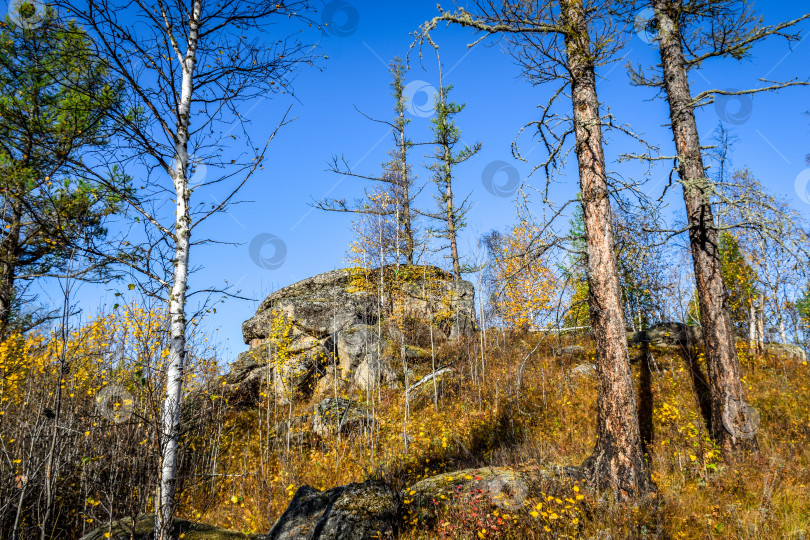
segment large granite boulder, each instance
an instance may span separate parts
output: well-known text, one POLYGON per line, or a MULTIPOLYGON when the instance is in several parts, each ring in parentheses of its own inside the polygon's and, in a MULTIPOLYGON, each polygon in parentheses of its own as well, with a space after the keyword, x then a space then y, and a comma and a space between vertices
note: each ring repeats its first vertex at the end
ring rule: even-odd
POLYGON ((390 487, 374 480, 361 483, 354 483, 324 491, 320 491, 309 486, 303 486, 297 490, 288 507, 263 540, 360 540, 393 538, 400 520, 401 506, 399 494, 390 487))
POLYGON ((402 354, 409 363, 424 363, 431 343, 438 347, 474 331, 474 288, 470 282, 454 280, 451 274, 430 266, 401 266, 368 271, 353 269, 334 270, 301 281, 270 294, 260 305, 255 315, 242 324, 243 337, 250 350, 240 354, 225 379, 224 392, 231 401, 246 403, 257 400, 262 388, 269 388, 281 403, 321 397, 340 380, 362 391, 398 384, 402 379, 402 354))
POLYGON ((422 479, 402 492, 396 492, 390 486, 373 480, 362 483, 354 483, 324 491, 305 486, 298 489, 285 511, 271 529, 265 540, 320 539, 351 540, 394 537, 403 518, 416 515, 428 521, 433 520, 443 508, 462 507, 469 509, 472 505, 485 504, 510 512, 523 509, 529 499, 540 496, 539 486, 564 478, 571 479, 571 471, 560 469, 547 470, 534 467, 511 468, 507 467, 485 467, 449 472, 422 479))
POLYGON ((370 293, 353 290, 352 270, 342 269, 328 272, 303 280, 270 294, 260 305, 255 316, 243 323, 242 330, 245 343, 254 347, 269 336, 272 320, 280 314, 292 322, 295 327, 307 334, 317 337, 325 338, 345 328, 360 323, 375 324, 380 315, 378 304, 370 293))

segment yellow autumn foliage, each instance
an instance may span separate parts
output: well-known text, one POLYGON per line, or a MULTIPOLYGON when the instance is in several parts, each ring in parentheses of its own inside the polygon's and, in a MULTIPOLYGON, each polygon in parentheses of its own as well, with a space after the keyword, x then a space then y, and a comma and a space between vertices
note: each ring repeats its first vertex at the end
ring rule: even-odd
POLYGON ((501 238, 496 246, 492 262, 494 280, 499 293, 496 297, 497 307, 507 326, 521 329, 536 330, 544 326, 544 322, 555 307, 555 298, 559 288, 559 280, 549 267, 547 262, 533 254, 532 243, 540 234, 539 228, 521 221, 509 234, 501 238))

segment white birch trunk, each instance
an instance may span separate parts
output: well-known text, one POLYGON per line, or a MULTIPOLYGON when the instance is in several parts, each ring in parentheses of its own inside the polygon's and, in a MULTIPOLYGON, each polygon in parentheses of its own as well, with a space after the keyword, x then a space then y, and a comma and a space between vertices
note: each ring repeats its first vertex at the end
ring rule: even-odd
POLYGON ((755 302, 752 298, 750 302, 749 315, 749 351, 752 352, 756 351, 757 344, 756 335, 756 313, 755 302))
POLYGON ((201 5, 201 1, 197 0, 192 3, 193 10, 190 18, 186 50, 181 66, 182 72, 180 101, 178 107, 175 166, 173 173, 176 199, 174 242, 175 240, 175 256, 172 288, 169 300, 170 330, 170 351, 166 382, 166 390, 161 419, 161 463, 159 493, 159 500, 156 506, 156 522, 155 539, 168 540, 171 536, 173 517, 175 509, 175 497, 182 393, 185 366, 186 326, 185 308, 189 265, 190 227, 188 176, 188 151, 189 129, 201 5))

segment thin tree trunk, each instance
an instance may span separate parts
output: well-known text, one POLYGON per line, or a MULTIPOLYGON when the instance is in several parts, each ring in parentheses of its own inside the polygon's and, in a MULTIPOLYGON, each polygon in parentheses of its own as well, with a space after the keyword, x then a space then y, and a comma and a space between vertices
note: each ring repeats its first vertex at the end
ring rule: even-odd
POLYGON ((705 173, 677 15, 681 8, 680 3, 669 0, 652 0, 657 23, 660 54, 673 132, 678 155, 679 169, 688 221, 690 242, 697 288, 711 393, 712 417, 711 432, 728 458, 742 451, 758 451, 755 431, 744 398, 734 334, 728 309, 728 298, 722 274, 717 233, 710 203, 711 187, 705 173))
POLYGON ((65 344, 63 343, 63 349, 58 366, 58 371, 55 408, 54 417, 51 421, 52 422, 48 453, 46 461, 44 485, 45 497, 45 509, 41 524, 40 535, 41 540, 45 540, 50 537, 47 531, 53 507, 53 490, 55 478, 58 474, 55 470, 56 448, 58 442, 59 432, 59 422, 61 419, 62 397, 62 386, 61 381, 66 373, 64 356, 65 352, 65 344))
POLYGON ((571 87, 582 205, 584 214, 590 311, 597 358, 598 389, 597 406, 597 441, 593 454, 583 463, 583 469, 598 488, 609 486, 620 500, 631 500, 655 491, 642 451, 636 396, 630 366, 613 237, 611 212, 602 143, 601 122, 595 83, 595 71, 585 11, 582 0, 560 0, 564 25, 568 29, 565 38, 568 67, 571 74, 571 87))
POLYGON ((447 220, 448 236, 450 243, 452 261, 454 277, 456 281, 461 280, 461 270, 457 245, 457 228, 454 213, 452 186, 452 179, 448 176, 447 181, 445 198, 446 196, 447 220))
POLYGON ((755 302, 752 297, 750 301, 749 318, 749 352, 754 354, 757 350, 756 327, 756 313, 755 302))
POLYGON ((405 238, 405 254, 406 263, 410 265, 414 265, 414 256, 415 246, 412 229, 411 216, 408 169, 407 160, 407 148, 408 144, 405 136, 404 125, 405 127, 404 109, 400 107, 399 112, 400 117, 399 122, 402 128, 399 132, 400 160, 400 166, 401 170, 398 180, 400 182, 402 213, 400 217, 405 238))
POLYGON ((195 0, 192 5, 186 51, 182 67, 181 95, 179 104, 176 143, 176 166, 173 179, 176 193, 175 252, 173 283, 169 300, 170 332, 169 361, 166 380, 166 394, 161 415, 161 469, 159 495, 159 503, 156 507, 156 522, 155 539, 166 540, 171 538, 174 513, 180 427, 180 419, 186 349, 186 325, 185 310, 189 257, 191 220, 189 215, 188 164, 188 152, 189 128, 193 90, 193 79, 196 62, 196 51, 202 6, 200 0, 195 0))

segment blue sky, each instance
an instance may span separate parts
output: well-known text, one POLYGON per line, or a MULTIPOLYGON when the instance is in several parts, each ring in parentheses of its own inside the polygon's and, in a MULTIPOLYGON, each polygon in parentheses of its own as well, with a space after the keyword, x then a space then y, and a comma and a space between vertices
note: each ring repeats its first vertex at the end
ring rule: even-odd
MULTIPOLYGON (((342 267, 351 237, 351 216, 325 213, 311 208, 311 200, 328 196, 352 199, 363 194, 361 182, 325 171, 332 155, 343 155, 358 172, 377 173, 394 141, 384 126, 365 120, 354 107, 376 118, 391 119, 392 111, 387 64, 395 56, 405 56, 418 25, 436 14, 436 1, 376 2, 354 0, 335 5, 337 34, 320 39, 319 48, 326 56, 319 68, 300 71, 294 84, 296 97, 277 96, 244 108, 254 135, 267 135, 291 103, 294 119, 271 144, 264 169, 243 190, 241 199, 253 202, 235 207, 197 232, 197 238, 207 235, 243 245, 203 247, 192 252, 193 265, 203 267, 191 280, 192 287, 219 285, 226 280, 259 301, 272 290, 327 270, 342 267), (260 268, 250 257, 250 242, 259 235, 273 235, 282 241, 287 254, 271 268, 260 268)), ((469 254, 481 234, 510 226, 515 220, 514 196, 498 197, 486 189, 481 175, 500 160, 516 168, 522 180, 546 156, 528 132, 519 142, 528 164, 511 158, 510 144, 522 126, 538 117, 537 106, 547 101, 552 86, 533 87, 520 77, 519 69, 494 39, 468 50, 475 35, 462 29, 441 27, 433 33, 441 48, 446 82, 454 84, 454 101, 467 103, 457 122, 467 143, 482 141, 483 151, 458 169, 455 192, 469 195, 473 206, 460 245, 469 254)), ((697 116, 704 145, 722 120, 737 138, 731 157, 734 168, 749 167, 765 186, 789 199, 806 217, 810 211, 806 194, 802 200, 794 186, 810 176, 804 157, 810 149, 810 87, 800 87, 705 107, 697 116)), ((631 33, 622 60, 599 69, 598 95, 620 123, 627 123, 670 156, 674 153, 665 100, 655 98, 651 89, 631 87, 624 64, 628 61, 647 64, 656 62, 657 49, 631 33)), ((756 87, 760 77, 778 80, 810 77, 810 38, 789 47, 777 38, 754 49, 752 58, 739 62, 717 60, 692 76, 693 94, 709 88, 730 89, 756 87)), ((427 90, 438 85, 433 52, 426 49, 423 70, 413 52, 406 82, 422 90, 415 94, 410 136, 415 141, 428 139, 429 119, 419 112, 430 105, 427 90)), ((227 344, 231 358, 246 348, 241 339, 241 323, 255 311, 256 302, 228 300, 205 323, 227 344)), ((611 169, 626 175, 639 174, 640 167, 616 163, 619 153, 639 150, 625 136, 609 135, 606 149, 611 169)), ((806 9, 801 2, 760 2, 756 5, 769 23, 797 17, 806 9)), ((551 192, 561 202, 578 192, 574 157, 551 192)), ((650 194, 659 193, 669 169, 653 170, 647 189, 650 194)), ((91 312, 99 302, 111 303, 111 294, 85 288, 91 312)), ((413 150, 412 163, 427 165, 428 148, 413 150)), ((421 203, 432 208, 432 185, 427 185, 421 203)), ((418 182, 429 182, 427 170, 417 166, 418 182)), ((680 212, 679 191, 667 212, 680 212)), ((537 173, 528 183, 542 188, 543 177, 537 173)), ((802 36, 810 35, 810 24, 803 24, 802 36)), ((496 183, 507 181, 504 175, 496 177, 496 183)))

